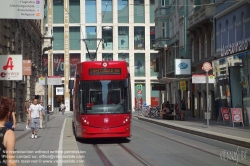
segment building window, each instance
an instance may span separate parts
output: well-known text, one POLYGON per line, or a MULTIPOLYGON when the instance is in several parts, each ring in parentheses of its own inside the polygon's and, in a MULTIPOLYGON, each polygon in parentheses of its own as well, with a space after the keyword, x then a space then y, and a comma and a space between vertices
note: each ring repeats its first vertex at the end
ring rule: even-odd
POLYGON ((165 0, 161 0, 161 6, 164 7, 165 7, 165 0))
POLYGON ((214 34, 212 30, 211 35, 211 57, 213 55, 214 49, 214 34))
POLYGON ((201 48, 202 44, 201 41, 201 37, 199 37, 199 50, 198 57, 199 55, 199 60, 201 60, 201 48))
POLYGON ((192 46, 192 62, 196 61, 195 60, 195 58, 194 54, 195 50, 193 49, 195 49, 194 44, 194 40, 192 40, 191 46, 192 44, 191 48, 192 46))
POLYGON ((120 60, 125 61, 129 63, 129 53, 118 53, 118 60, 120 60))
POLYGON ((233 19, 234 27, 234 41, 236 44, 237 40, 237 27, 236 22, 236 18, 235 15, 233 19))
POLYGON ((241 29, 242 27, 241 32, 241 39, 244 39, 245 37, 245 30, 244 17, 244 12, 242 12, 241 17, 241 29))
POLYGON ((169 22, 169 27, 170 39, 172 36, 172 27, 173 29, 172 24, 172 19, 170 19, 169 22))
POLYGON ((69 16, 70 14, 69 21, 71 23, 80 23, 80 0, 69 0, 69 16))
POLYGON ((113 9, 112 2, 113 1, 102 0, 102 23, 112 23, 113 21, 113 12, 112 7, 113 9))
POLYGON ((162 38, 166 38, 166 23, 164 21, 162 24, 162 38))
POLYGON ((129 7, 128 0, 118 0, 118 23, 129 23, 129 7))
POLYGON ((145 9, 144 0, 134 0, 134 23, 145 23, 145 9))
POLYGON ((103 42, 102 47, 103 45, 103 50, 112 50, 113 48, 113 27, 108 26, 104 26, 103 28, 102 26, 102 36, 103 42))
POLYGON ((97 38, 96 29, 96 27, 94 26, 92 27, 86 27, 86 39, 93 39, 91 40, 87 40, 85 41, 88 48, 88 50, 96 50, 97 46, 97 40, 93 40, 97 38))
POLYGON ((135 53, 134 56, 134 76, 145 76, 145 54, 143 53, 135 53))
POLYGON ((183 19, 180 23, 180 32, 179 30, 180 37, 180 41, 179 39, 180 43, 180 46, 184 46, 184 28, 183 19))
POLYGON ((156 59, 158 56, 158 54, 156 53, 150 53, 150 76, 158 76, 158 72, 155 72, 158 70, 155 69, 156 65, 156 59))
POLYGON ((205 33, 204 42, 204 57, 207 58, 207 35, 205 33))
POLYGON ((64 6, 63 1, 53 1, 53 23, 64 23, 64 6))
POLYGON ((128 50, 129 48, 129 28, 127 27, 118 27, 118 49, 121 50, 128 50))
POLYGON ((113 54, 111 53, 103 53, 102 56, 102 61, 113 61, 113 54))
POLYGON ((150 23, 154 23, 155 21, 154 22, 155 16, 155 12, 154 14, 155 8, 155 0, 150 0, 150 23))
POLYGON ((70 45, 70 50, 80 50, 80 41, 79 43, 80 39, 80 27, 70 27, 69 29, 70 45))
POLYGON ((151 25, 150 30, 150 49, 154 49, 155 47, 155 27, 152 27, 151 25))
POLYGON ((228 46, 229 44, 229 24, 227 19, 226 21, 226 25, 225 23, 226 29, 226 31, 225 36, 226 34, 225 38, 227 41, 226 40, 228 46))
POLYGON ((64 50, 64 27, 53 27, 53 35, 54 39, 53 44, 53 50, 64 50))
POLYGON ((84 22, 89 23, 96 23, 97 19, 97 17, 96 12, 97 14, 96 5, 96 0, 85 0, 85 19, 86 21, 84 22))
POLYGON ((134 27, 134 49, 137 50, 145 49, 145 27, 134 27))

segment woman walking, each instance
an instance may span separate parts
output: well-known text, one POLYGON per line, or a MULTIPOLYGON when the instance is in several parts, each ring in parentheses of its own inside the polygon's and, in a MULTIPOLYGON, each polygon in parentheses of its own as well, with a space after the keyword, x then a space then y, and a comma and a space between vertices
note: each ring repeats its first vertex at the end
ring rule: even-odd
POLYGON ((6 122, 8 122, 9 117, 12 116, 12 112, 14 111, 15 105, 13 100, 7 97, 1 97, 0 100, 0 157, 1 155, 0 160, 1 166, 16 166, 14 149, 15 147, 15 133, 11 130, 6 127, 5 126, 6 122))
POLYGON ((182 99, 181 102, 181 120, 184 120, 186 109, 186 103, 184 99, 182 99))

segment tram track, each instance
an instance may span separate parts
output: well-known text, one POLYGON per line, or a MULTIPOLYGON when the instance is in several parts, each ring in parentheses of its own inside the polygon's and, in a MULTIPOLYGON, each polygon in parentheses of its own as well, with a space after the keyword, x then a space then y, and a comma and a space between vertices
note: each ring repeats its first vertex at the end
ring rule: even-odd
MULTIPOLYGON (((133 122, 133 125, 143 130, 153 134, 172 141, 179 143, 192 148, 199 150, 212 155, 217 157, 221 154, 217 153, 214 153, 216 152, 206 150, 206 148, 201 147, 197 145, 188 143, 187 141, 177 140, 179 139, 169 137, 162 134, 160 134, 156 132, 149 129, 144 128, 146 127, 140 127, 139 125, 135 125, 133 122)), ((237 165, 248 166, 249 166, 249 163, 245 163, 244 161, 239 161, 238 160, 237 165)), ((206 144, 215 148, 220 148, 222 147, 211 145, 210 145, 206 143, 201 142, 201 143, 206 144)), ((228 160, 230 161, 235 163, 236 162, 232 160, 228 160)), ((182 136, 177 135, 177 136, 182 137, 182 136)), ((171 134, 174 135, 176 134, 171 134)), ((188 137, 187 139, 189 139, 188 137)))
POLYGON ((94 148, 98 155, 101 159, 105 166, 113 166, 112 162, 107 155, 106 156, 104 152, 100 146, 105 145, 110 147, 108 148, 112 148, 112 146, 117 145, 125 152, 131 157, 134 159, 143 166, 151 166, 151 164, 150 164, 144 159, 121 143, 114 143, 116 144, 111 144, 110 146, 106 144, 93 144, 93 148, 94 148))

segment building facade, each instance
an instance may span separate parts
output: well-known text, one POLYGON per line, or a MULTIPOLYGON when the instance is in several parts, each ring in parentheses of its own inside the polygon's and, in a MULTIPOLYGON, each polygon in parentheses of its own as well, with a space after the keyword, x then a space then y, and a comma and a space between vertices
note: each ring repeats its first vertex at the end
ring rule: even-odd
MULTIPOLYGON (((213 17, 215 13, 216 6, 213 0, 205 0, 197 1, 189 0, 188 24, 187 28, 189 40, 188 38, 188 45, 189 49, 188 56, 190 57, 192 64, 192 74, 206 75, 206 71, 202 70, 202 67, 205 62, 211 63, 214 58, 214 33, 213 24, 214 22, 213 17)), ((207 91, 205 83, 193 83, 191 79, 188 83, 189 84, 190 92, 191 104, 190 108, 191 113, 194 117, 201 118, 205 118, 205 114, 207 110, 211 112, 211 119, 215 120, 217 117, 217 112, 215 111, 214 94, 214 84, 209 82, 208 87, 208 93, 207 91)), ((210 75, 214 72, 211 70, 207 73, 210 75)))
POLYGON ((64 84, 60 86, 54 86, 49 89, 48 103, 57 108, 60 101, 64 101, 68 107, 67 111, 71 109, 72 102, 64 96, 69 93, 65 77, 68 72, 64 72, 68 67, 64 65, 69 63, 69 79, 73 78, 76 64, 83 61, 96 60, 100 61, 105 60, 124 60, 128 62, 131 76, 132 90, 132 105, 136 106, 139 101, 146 100, 148 104, 155 105, 159 105, 160 91, 151 91, 151 87, 157 80, 158 73, 154 71, 155 60, 158 54, 154 49, 155 30, 154 15, 154 11, 155 7, 154 0, 95 0, 66 0, 62 1, 58 0, 48 0, 47 11, 46 33, 53 36, 54 40, 51 52, 45 50, 46 57, 43 62, 48 64, 48 69, 44 69, 46 74, 56 76, 62 76, 64 84), (55 91, 57 87, 64 87, 64 95, 56 95, 55 91), (64 48, 69 48, 67 53, 64 48), (138 90, 143 93, 139 94, 138 90), (69 59, 67 56, 69 53, 69 59))
POLYGON ((175 59, 181 59, 179 58, 185 59, 189 58, 188 53, 188 38, 186 28, 187 30, 188 16, 188 1, 164 0, 157 0, 156 3, 155 17, 156 31, 156 46, 155 50, 157 50, 159 55, 159 63, 158 67, 159 69, 159 73, 158 78, 160 82, 165 83, 167 88, 164 94, 164 98, 173 104, 180 103, 181 99, 184 98, 189 101, 188 105, 190 108, 190 97, 189 99, 190 88, 188 88, 188 83, 187 78, 184 78, 186 90, 181 90, 180 86, 180 77, 187 77, 185 76, 179 76, 175 75, 175 59))
POLYGON ((237 108, 241 108, 242 110, 244 122, 245 124, 249 125, 250 114, 249 109, 250 104, 249 99, 250 94, 249 87, 249 70, 250 46, 249 48, 250 34, 248 28, 250 25, 250 1, 234 1, 219 3, 221 1, 216 1, 217 4, 216 9, 216 15, 214 16, 215 24, 215 51, 214 55, 217 59, 213 61, 213 72, 216 79, 214 88, 216 106, 216 110, 219 112, 220 107, 237 108))
POLYGON ((26 115, 24 105, 25 107, 25 99, 28 98, 32 99, 35 98, 35 84, 39 75, 41 74, 42 70, 42 56, 41 37, 42 39, 41 30, 41 20, 27 20, 5 19, 0 19, 0 55, 20 54, 23 56, 23 60, 31 60, 32 64, 32 69, 31 75, 23 76, 22 81, 16 81, 0 80, 0 96, 6 96, 11 98, 15 101, 16 105, 15 109, 17 122, 26 121, 26 115))

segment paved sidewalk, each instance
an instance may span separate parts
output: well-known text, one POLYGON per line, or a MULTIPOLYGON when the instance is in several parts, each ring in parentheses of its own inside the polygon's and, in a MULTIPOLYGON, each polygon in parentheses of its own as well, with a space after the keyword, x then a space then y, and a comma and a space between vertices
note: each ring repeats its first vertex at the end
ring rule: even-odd
POLYGON ((193 118, 188 117, 184 120, 186 121, 172 120, 165 120, 158 118, 151 118, 139 116, 134 112, 132 115, 140 120, 146 121, 152 123, 158 124, 159 125, 189 133, 197 135, 204 137, 213 139, 229 143, 248 148, 250 148, 250 127, 248 126, 243 127, 236 123, 234 128, 233 125, 229 123, 224 124, 223 122, 219 122, 211 120, 209 122, 209 127, 207 127, 207 121, 205 120, 200 120, 193 118))
MULTIPOLYGON (((19 166, 35 166, 33 165, 59 166, 70 165, 79 166, 84 164, 84 160, 83 160, 85 152, 80 152, 77 145, 72 129, 72 112, 66 112, 65 115, 58 114, 50 115, 49 120, 47 123, 47 128, 39 129, 38 135, 38 139, 31 139, 31 130, 25 130, 25 126, 26 126, 25 122, 18 123, 15 130, 16 138, 16 144, 15 148, 17 164, 19 166)), ((45 124, 42 125, 45 127, 45 124)))

